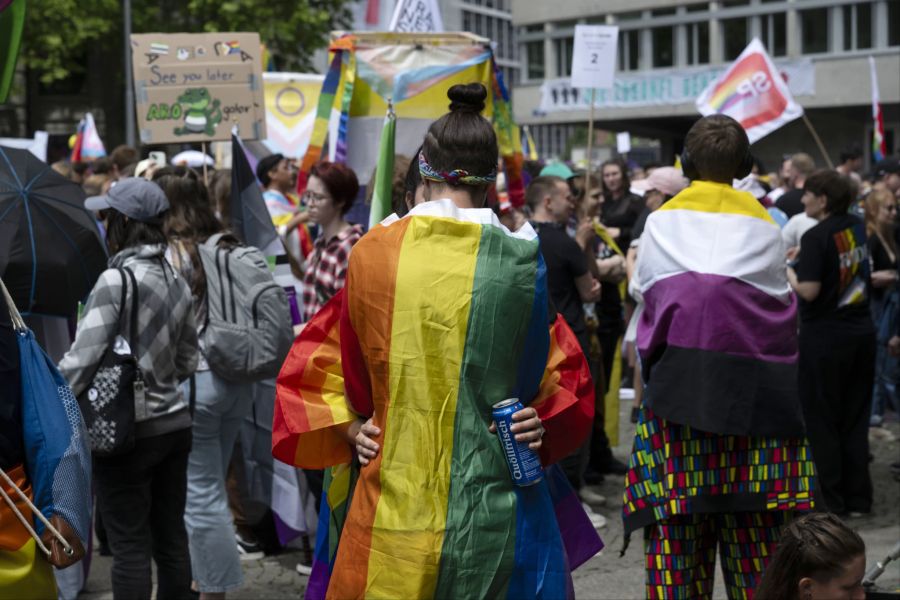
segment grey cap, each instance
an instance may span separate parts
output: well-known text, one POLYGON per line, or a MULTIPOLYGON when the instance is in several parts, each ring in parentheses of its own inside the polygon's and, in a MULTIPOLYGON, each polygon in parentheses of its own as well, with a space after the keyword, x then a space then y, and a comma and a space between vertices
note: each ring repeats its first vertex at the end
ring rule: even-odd
POLYGON ((158 220, 159 215, 170 208, 168 200, 164 192, 157 184, 141 178, 130 177, 121 179, 114 183, 106 195, 88 197, 85 202, 85 208, 95 211, 112 208, 132 219, 143 222, 158 220))

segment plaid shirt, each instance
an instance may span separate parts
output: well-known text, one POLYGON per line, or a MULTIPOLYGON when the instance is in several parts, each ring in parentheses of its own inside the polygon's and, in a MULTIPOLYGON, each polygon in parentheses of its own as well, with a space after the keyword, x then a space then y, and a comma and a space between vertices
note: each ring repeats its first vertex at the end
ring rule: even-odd
POLYGON ((303 308, 304 322, 309 321, 328 300, 344 287, 350 252, 353 246, 363 235, 363 228, 359 225, 353 225, 326 241, 323 234, 316 240, 313 253, 308 257, 303 282, 303 308))

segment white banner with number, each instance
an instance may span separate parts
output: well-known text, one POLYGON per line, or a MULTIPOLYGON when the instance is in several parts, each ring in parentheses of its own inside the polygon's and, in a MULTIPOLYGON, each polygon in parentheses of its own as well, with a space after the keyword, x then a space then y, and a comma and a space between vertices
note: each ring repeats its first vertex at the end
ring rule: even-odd
MULTIPOLYGON (((595 90, 595 108, 626 108, 648 106, 661 106, 694 103, 706 87, 728 69, 726 65, 713 67, 708 66, 635 73, 617 72, 613 90, 595 90)), ((570 78, 545 80, 541 88, 541 101, 539 109, 542 113, 587 109, 589 105, 589 90, 582 90, 572 87, 570 78)), ((794 96, 815 95, 815 68, 812 60, 807 58, 795 60, 775 60, 774 64, 794 96)))

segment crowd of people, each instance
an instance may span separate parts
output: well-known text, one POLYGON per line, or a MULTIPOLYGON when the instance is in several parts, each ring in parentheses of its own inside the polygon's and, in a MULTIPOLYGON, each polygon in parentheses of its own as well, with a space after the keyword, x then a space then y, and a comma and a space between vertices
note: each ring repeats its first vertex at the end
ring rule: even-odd
MULTIPOLYGON (((369 232, 346 219, 362 188, 354 171, 342 164, 318 162, 298 198, 296 164, 280 154, 263 157, 255 170, 263 200, 289 260, 296 315, 274 298, 274 324, 294 341, 274 385, 221 369, 222 353, 210 328, 222 311, 235 317, 243 297, 223 291, 229 258, 242 268, 268 270, 266 258, 230 232, 231 175, 223 169, 207 176, 187 167, 158 165, 125 146, 89 166, 55 162, 53 169, 84 188, 111 258, 87 299, 70 345, 58 365, 75 397, 95 394, 111 353, 132 356, 139 376, 132 393, 133 421, 127 447, 93 456, 96 535, 111 557, 114 598, 150 598, 152 560, 160 598, 220 598, 243 585, 241 562, 274 547, 264 539, 274 520, 246 519, 247 482, 241 483, 241 425, 265 393, 274 404, 273 453, 297 470, 319 519, 315 564, 305 556, 297 570, 311 577, 308 591, 333 597, 566 596, 578 546, 598 551, 606 501, 596 485, 608 476, 624 476, 623 519, 626 534, 643 533, 648 599, 711 595, 718 552, 730 598, 861 598, 865 546, 844 521, 873 511, 869 435, 890 435, 880 426, 897 417, 900 370, 897 201, 900 194, 900 160, 881 160, 864 180, 859 149, 843 151, 837 170, 819 169, 804 152, 787 156, 779 173, 765 174, 740 125, 725 116, 704 117, 689 130, 679 166, 647 166, 639 180, 625 160, 607 160, 592 174, 562 164, 528 164, 525 206, 511 207, 498 183, 497 138, 482 112, 487 91, 474 84, 450 88, 450 112, 432 124, 413 157, 396 160, 392 201, 395 214, 369 232), (515 438, 538 452, 547 471, 534 487, 515 487, 495 436, 490 407, 513 395, 526 405, 513 416, 515 438), (618 433, 618 400, 626 388, 634 391, 632 452, 626 463, 613 457, 610 437, 618 433)), ((0 377, 16 382, 14 328, 2 310, 0 377)), ((60 597, 76 597, 84 577, 71 577, 58 570, 60 597)), ((16 413, 4 411, 0 443, 15 446, 16 413)))

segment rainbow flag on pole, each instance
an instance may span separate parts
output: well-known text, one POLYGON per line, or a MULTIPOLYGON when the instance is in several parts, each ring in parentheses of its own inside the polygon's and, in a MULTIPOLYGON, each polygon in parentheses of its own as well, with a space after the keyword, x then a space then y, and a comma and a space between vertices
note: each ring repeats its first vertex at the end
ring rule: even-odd
POLYGON ((724 114, 737 120, 746 131, 751 144, 793 120, 803 115, 803 108, 795 102, 787 85, 758 38, 754 38, 746 48, 721 76, 711 82, 696 100, 696 106, 701 115, 724 114))
POLYGON ((886 148, 884 130, 883 116, 881 111, 877 76, 875 62, 873 56, 868 57, 870 69, 872 93, 872 106, 873 128, 872 151, 873 163, 884 159, 886 155, 886 148))
MULTIPOLYGON (((587 365, 572 332, 557 318, 552 328, 548 321, 546 275, 535 232, 529 227, 510 234, 487 209, 458 210, 448 199, 420 204, 405 218, 389 217, 361 240, 351 254, 346 289, 312 319, 296 342, 279 376, 272 449, 278 459, 306 468, 322 468, 351 462, 351 449, 338 430, 357 417, 370 417, 382 430, 380 455, 360 471, 333 560, 321 545, 317 550, 318 573, 309 584, 331 597, 566 597, 571 589, 570 570, 603 547, 590 524, 576 529, 564 523, 569 510, 558 520, 556 499, 566 497, 571 508, 571 493, 550 494, 556 478, 550 473, 537 485, 519 489, 512 484, 498 440, 489 430, 492 404, 515 395, 538 410, 546 431, 541 457, 546 466, 577 449, 591 425, 594 399, 587 365), (562 538, 561 530, 588 535, 579 541, 562 538)), ((323 504, 323 512, 344 505, 343 491, 323 504)))
POLYGON ((91 161, 97 158, 106 156, 105 148, 99 134, 92 114, 88 111, 80 121, 76 133, 76 138, 70 158, 72 162, 91 161))

